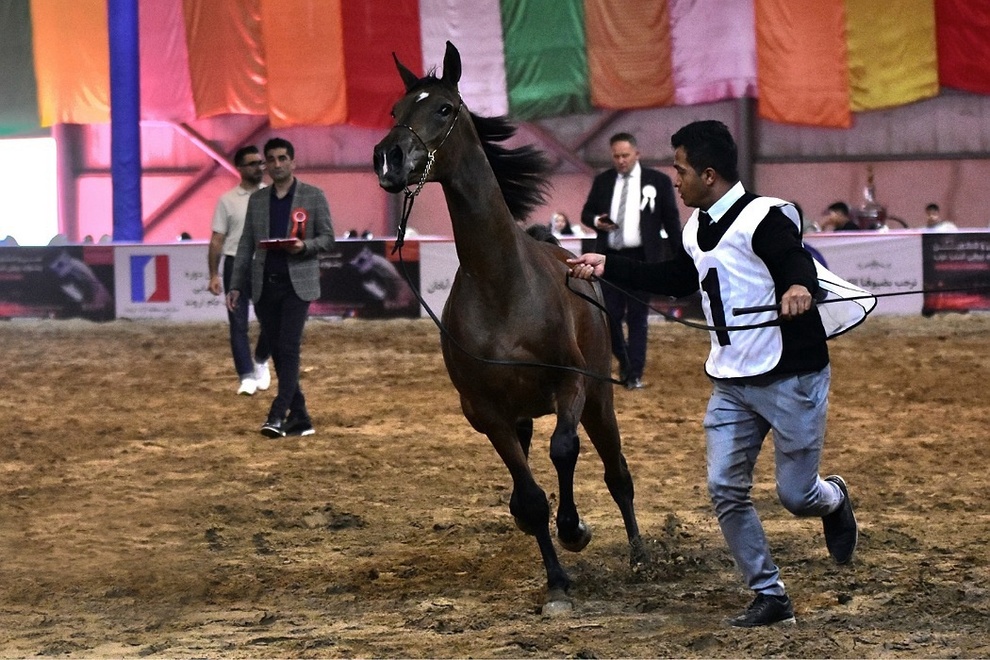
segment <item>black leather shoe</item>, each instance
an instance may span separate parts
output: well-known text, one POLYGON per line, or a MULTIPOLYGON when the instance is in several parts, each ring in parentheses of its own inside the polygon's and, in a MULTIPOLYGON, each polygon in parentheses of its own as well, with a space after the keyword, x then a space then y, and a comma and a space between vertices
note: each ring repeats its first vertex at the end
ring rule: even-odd
POLYGON ((842 504, 833 512, 822 517, 824 533, 827 549, 834 560, 839 564, 846 564, 851 561, 858 542, 858 527, 853 510, 847 487, 842 477, 835 475, 830 475, 823 480, 837 484, 843 495, 842 504))
POLYGON ((728 624, 733 627, 749 628, 782 624, 792 624, 796 623, 791 601, 787 595, 777 596, 760 593, 744 612, 728 620, 728 624))
POLYGON ((275 417, 269 417, 260 430, 261 434, 270 438, 278 438, 285 437, 286 433, 285 427, 285 423, 282 419, 275 417))
POLYGON ((297 415, 290 413, 285 422, 283 428, 285 436, 309 436, 315 434, 315 430, 312 425, 310 418, 304 415, 297 415))

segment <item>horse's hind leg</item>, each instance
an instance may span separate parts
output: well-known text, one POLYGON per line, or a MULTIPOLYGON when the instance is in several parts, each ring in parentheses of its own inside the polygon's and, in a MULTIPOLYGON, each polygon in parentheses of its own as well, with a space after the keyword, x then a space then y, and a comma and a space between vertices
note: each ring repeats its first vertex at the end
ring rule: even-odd
POLYGON ((602 400, 588 406, 582 418, 582 423, 603 463, 605 483, 622 516, 630 546, 630 560, 633 565, 648 561, 648 555, 640 535, 633 502, 634 498, 634 489, 632 477, 621 449, 621 440, 610 396, 603 396, 602 400))

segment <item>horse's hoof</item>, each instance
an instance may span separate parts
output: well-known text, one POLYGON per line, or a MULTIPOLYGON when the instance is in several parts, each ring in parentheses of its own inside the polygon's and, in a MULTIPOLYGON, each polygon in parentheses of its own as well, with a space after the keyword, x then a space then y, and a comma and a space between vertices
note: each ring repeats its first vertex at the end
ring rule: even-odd
POLYGON ((636 537, 630 541, 630 566, 635 568, 651 564, 651 559, 650 554, 644 542, 641 537, 636 537))
POLYGON ((533 528, 526 524, 520 517, 513 516, 514 521, 517 528, 524 533, 531 536, 535 536, 536 532, 533 528))
POLYGON ((580 552, 589 544, 593 536, 590 528, 582 520, 578 524, 575 538, 571 539, 565 539, 560 535, 560 531, 558 528, 558 540, 563 548, 571 552, 580 552))
POLYGON ((564 616, 570 614, 573 610, 573 603, 564 591, 557 589, 548 593, 547 600, 542 609, 542 615, 547 617, 564 616))

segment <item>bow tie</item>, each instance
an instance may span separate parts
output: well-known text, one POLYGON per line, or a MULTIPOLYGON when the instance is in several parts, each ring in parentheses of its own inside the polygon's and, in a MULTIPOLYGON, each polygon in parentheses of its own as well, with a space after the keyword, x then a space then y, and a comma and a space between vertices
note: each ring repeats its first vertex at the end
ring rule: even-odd
POLYGON ((716 221, 705 211, 700 211, 699 216, 699 221, 703 223, 710 224, 708 225, 712 224, 716 221))

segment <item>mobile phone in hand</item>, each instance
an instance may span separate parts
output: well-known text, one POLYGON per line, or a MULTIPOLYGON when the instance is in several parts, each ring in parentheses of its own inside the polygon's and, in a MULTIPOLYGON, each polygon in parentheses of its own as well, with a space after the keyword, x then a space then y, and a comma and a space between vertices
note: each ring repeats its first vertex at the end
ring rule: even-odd
POLYGON ((615 222, 610 218, 609 218, 607 214, 601 214, 595 217, 596 221, 600 222, 607 225, 615 225, 615 222))

